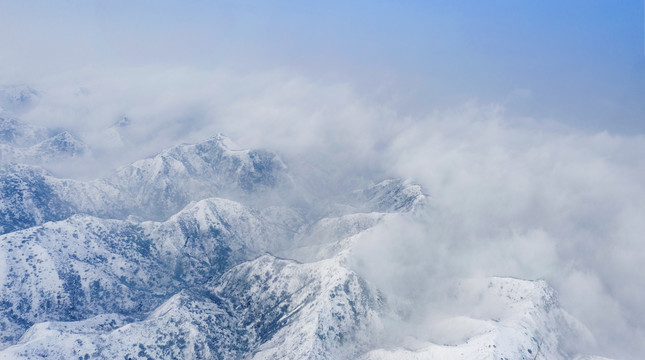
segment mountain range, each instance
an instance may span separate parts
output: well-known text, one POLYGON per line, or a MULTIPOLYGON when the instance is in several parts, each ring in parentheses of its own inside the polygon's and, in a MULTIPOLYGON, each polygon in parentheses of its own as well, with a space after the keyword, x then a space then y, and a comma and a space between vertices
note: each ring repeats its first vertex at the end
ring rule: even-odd
POLYGON ((260 149, 243 149, 221 134, 196 144, 181 144, 125 166, 106 177, 88 181, 60 178, 38 165, 46 159, 91 155, 90 148, 67 132, 52 133, 9 117, 0 119, 0 153, 5 161, 0 173, 0 359, 514 359, 602 359, 578 354, 572 343, 593 342, 593 335, 559 305, 555 291, 545 282, 500 277, 453 280, 449 290, 454 303, 472 304, 409 335, 397 336, 392 324, 411 322, 414 315, 402 313, 389 294, 368 281, 353 265, 353 249, 358 239, 368 239, 389 221, 415 217, 433 204, 420 186, 407 179, 384 179, 360 189, 348 189, 330 197, 318 197, 302 184, 278 154, 260 149))

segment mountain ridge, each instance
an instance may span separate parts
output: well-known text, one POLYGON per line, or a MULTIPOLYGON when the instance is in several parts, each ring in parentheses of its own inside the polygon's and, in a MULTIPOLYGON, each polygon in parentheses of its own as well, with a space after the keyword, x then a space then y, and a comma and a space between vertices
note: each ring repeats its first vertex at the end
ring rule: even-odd
POLYGON ((10 164, 0 169, 0 293, 0 359, 66 358, 115 358, 154 359, 158 358, 339 359, 440 358, 448 354, 454 358, 530 358, 539 354, 551 359, 567 359, 572 353, 564 339, 586 338, 587 330, 560 307, 555 293, 546 283, 506 278, 462 279, 451 285, 455 313, 444 322, 432 322, 418 335, 389 341, 397 328, 390 325, 407 321, 387 299, 391 297, 363 278, 350 261, 355 241, 373 241, 383 224, 417 214, 429 200, 421 187, 408 179, 388 179, 362 189, 346 191, 333 197, 317 198, 304 193, 278 155, 264 150, 242 149, 221 134, 196 144, 181 144, 121 168, 108 177, 91 181, 60 179, 36 166, 10 164), (481 307, 477 299, 485 299, 491 307, 481 307))

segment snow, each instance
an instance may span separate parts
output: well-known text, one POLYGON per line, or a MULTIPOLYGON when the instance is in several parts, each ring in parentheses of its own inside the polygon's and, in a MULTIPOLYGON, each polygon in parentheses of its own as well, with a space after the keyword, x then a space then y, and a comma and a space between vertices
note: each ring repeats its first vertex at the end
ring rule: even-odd
MULTIPOLYGON (((0 359, 65 358, 131 358, 362 359, 531 359, 537 356, 555 360, 572 358, 562 341, 564 337, 582 342, 594 342, 590 332, 558 305, 557 295, 545 282, 505 278, 461 279, 452 284, 454 311, 439 320, 420 323, 416 332, 387 343, 389 320, 398 316, 382 292, 348 267, 355 244, 377 230, 379 224, 411 215, 429 200, 420 187, 409 180, 393 179, 329 199, 313 199, 299 194, 286 166, 275 153, 242 148, 221 134, 201 143, 179 145, 124 167, 107 178, 90 181, 59 179, 35 166, 15 165, 0 170, 0 225, 6 233, 0 236, 0 359)), ((76 140, 65 132, 52 141, 75 148, 76 140)), ((55 153, 56 146, 39 146, 46 153, 55 153)), ((602 360, 588 355, 577 360, 602 360)))

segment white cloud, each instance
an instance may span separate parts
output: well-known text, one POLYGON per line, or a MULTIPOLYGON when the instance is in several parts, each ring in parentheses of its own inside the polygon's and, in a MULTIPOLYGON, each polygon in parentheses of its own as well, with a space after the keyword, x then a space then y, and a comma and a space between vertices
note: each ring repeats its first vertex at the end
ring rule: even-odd
MULTIPOLYGON (((524 126, 509 120, 500 107, 467 104, 463 108, 437 114, 415 125, 395 138, 387 153, 389 161, 400 175, 409 176, 420 182, 431 195, 432 212, 427 231, 418 235, 425 238, 426 248, 412 250, 416 253, 431 253, 438 247, 440 265, 432 271, 460 276, 496 275, 547 279, 560 293, 564 307, 588 325, 595 334, 601 351, 619 358, 635 358, 645 350, 644 345, 635 339, 644 337, 645 313, 642 309, 645 297, 643 272, 638 270, 645 259, 642 242, 645 196, 644 169, 645 138, 613 136, 606 133, 585 134, 575 130, 557 131, 524 126)), ((407 242, 406 238, 393 235, 390 241, 407 242)), ((421 240, 415 239, 413 248, 417 248, 421 240)))
POLYGON ((243 145, 275 150, 293 162, 302 157, 324 171, 335 184, 347 190, 358 181, 395 175, 415 179, 431 195, 428 213, 411 223, 389 224, 356 250, 366 275, 388 291, 404 293, 419 304, 432 297, 442 279, 461 276, 513 276, 532 279, 545 278, 559 291, 564 307, 590 327, 598 341, 601 353, 632 359, 645 352, 645 345, 636 340, 644 338, 645 276, 639 267, 645 260, 642 243, 645 230, 645 138, 585 133, 574 129, 509 118, 501 105, 469 103, 449 110, 438 110, 425 118, 401 118, 395 110, 365 100, 347 84, 319 83, 283 72, 247 74, 179 68, 90 69, 43 79, 33 85, 42 95, 37 106, 23 117, 38 124, 70 128, 95 148, 102 164, 86 168, 104 170, 183 141, 197 141, 222 131, 243 145), (121 131, 123 145, 114 145, 108 128, 126 115, 133 123, 121 131), (405 279, 426 279, 426 287, 405 279))

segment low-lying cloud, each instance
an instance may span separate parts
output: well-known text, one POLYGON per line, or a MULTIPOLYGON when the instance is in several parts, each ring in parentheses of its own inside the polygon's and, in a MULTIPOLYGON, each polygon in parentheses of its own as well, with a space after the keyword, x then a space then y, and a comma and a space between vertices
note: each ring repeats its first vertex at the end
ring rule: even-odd
POLYGON ((441 109, 423 118, 402 118, 396 110, 368 101, 346 84, 319 83, 283 72, 250 74, 189 69, 140 68, 136 69, 89 69, 76 73, 50 77, 31 84, 40 93, 37 103, 20 117, 36 124, 69 129, 90 144, 99 161, 85 167, 91 175, 112 170, 116 166, 153 153, 179 142, 196 142, 221 131, 245 147, 264 147, 280 153, 296 170, 305 168, 302 160, 326 176, 333 191, 350 190, 353 184, 397 175, 419 182, 430 196, 427 210, 409 223, 386 225, 358 247, 356 255, 363 262, 365 275, 390 293, 406 293, 418 304, 433 300, 442 279, 470 276, 513 276, 528 279, 544 278, 558 290, 563 307, 587 325, 596 338, 599 353, 622 358, 638 358, 645 350, 645 310, 645 278, 639 267, 645 260, 642 237, 645 232, 645 137, 616 136, 606 133, 591 134, 563 126, 507 117, 501 105, 472 102, 452 109, 441 109), (124 127, 113 126, 125 117, 131 121, 124 127))
POLYGON ((418 279, 435 279, 456 276, 510 276, 528 279, 546 279, 559 293, 563 307, 589 327, 596 339, 598 349, 578 349, 623 358, 637 358, 643 351, 645 313, 642 309, 645 293, 643 274, 638 268, 645 258, 642 243, 645 209, 644 163, 645 138, 614 136, 606 133, 586 134, 574 129, 549 130, 506 120, 503 110, 495 106, 479 106, 471 104, 415 123, 393 139, 386 156, 396 173, 419 181, 430 195, 430 208, 415 234, 396 235, 401 229, 391 231, 389 236, 381 234, 379 252, 366 248, 363 257, 377 263, 398 263, 403 267, 426 261, 432 264, 423 272, 407 271, 391 283, 416 289, 418 279), (410 258, 393 255, 405 252, 409 245, 410 258))

